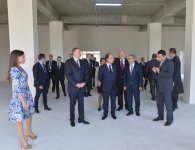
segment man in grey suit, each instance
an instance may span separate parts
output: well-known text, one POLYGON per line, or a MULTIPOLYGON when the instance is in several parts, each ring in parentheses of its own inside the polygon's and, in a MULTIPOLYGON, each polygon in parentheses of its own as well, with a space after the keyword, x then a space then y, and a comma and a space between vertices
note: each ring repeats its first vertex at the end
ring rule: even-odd
POLYGON ((159 52, 158 50, 158 61, 160 62, 160 66, 158 67, 153 67, 152 71, 153 70, 157 77, 157 90, 156 95, 157 97, 156 102, 157 100, 158 117, 153 120, 153 121, 157 121, 164 120, 164 105, 165 105, 167 112, 167 117, 166 115, 167 122, 163 125, 168 126, 170 126, 173 122, 173 112, 172 97, 173 85, 173 81, 174 65, 172 61, 167 59, 166 57, 166 53, 164 50, 160 50, 159 52))

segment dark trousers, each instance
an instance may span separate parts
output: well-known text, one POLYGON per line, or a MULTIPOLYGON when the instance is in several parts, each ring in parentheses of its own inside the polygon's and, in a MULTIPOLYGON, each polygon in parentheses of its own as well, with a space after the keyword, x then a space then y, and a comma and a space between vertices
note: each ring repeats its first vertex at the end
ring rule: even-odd
POLYGON ((50 80, 52 80, 52 92, 56 91, 55 90, 55 81, 53 73, 49 72, 48 74, 49 82, 48 90, 50 86, 50 80))
POLYGON ((116 105, 116 91, 113 87, 110 91, 106 90, 104 90, 102 91, 103 99, 103 105, 104 115, 108 115, 108 109, 109 103, 109 99, 110 97, 111 105, 111 115, 115 115, 116 105))
POLYGON ((84 88, 80 89, 77 89, 73 91, 69 92, 70 102, 70 121, 74 121, 75 119, 75 109, 76 101, 78 101, 78 108, 79 116, 78 120, 81 121, 85 120, 84 119, 84 88))
POLYGON ((96 70, 93 70, 92 73, 92 85, 95 86, 95 74, 96 70))
POLYGON ((125 104, 125 108, 128 108, 127 98, 127 94, 125 90, 124 91, 124 86, 123 85, 119 86, 118 86, 117 90, 118 88, 118 104, 120 108, 123 108, 124 105, 123 100, 124 98, 125 104))
POLYGON ((156 95, 157 97, 157 104, 158 114, 161 119, 164 119, 164 104, 165 106, 167 111, 167 115, 166 118, 168 122, 172 123, 173 121, 173 113, 172 98, 172 93, 171 91, 161 92, 157 89, 156 95))
POLYGON ((127 88, 127 95, 128 107, 128 111, 133 113, 133 97, 134 95, 135 105, 135 111, 138 113, 140 110, 140 95, 139 86, 138 88, 134 88, 131 86, 127 88))
POLYGON ((89 94, 90 94, 92 87, 92 77, 89 77, 88 81, 86 85, 86 93, 89 94))
POLYGON ((172 93, 172 98, 173 108, 178 108, 177 102, 178 104, 178 96, 179 98, 178 94, 179 95, 177 91, 174 89, 172 93))
POLYGON ((148 79, 144 78, 144 88, 146 88, 148 84, 148 79))
POLYGON ((65 95, 66 93, 65 88, 65 84, 63 79, 57 79, 56 82, 56 91, 57 97, 60 96, 59 83, 61 84, 62 90, 65 95))
POLYGON ((48 91, 47 87, 43 87, 43 90, 39 89, 39 87, 36 87, 36 93, 34 101, 34 106, 37 111, 38 109, 38 107, 39 99, 42 92, 43 100, 44 108, 48 108, 47 101, 47 95, 48 91))
POLYGON ((155 92, 156 88, 156 80, 154 79, 150 79, 152 80, 149 80, 150 85, 150 89, 151 95, 153 99, 156 99, 156 90, 155 92))

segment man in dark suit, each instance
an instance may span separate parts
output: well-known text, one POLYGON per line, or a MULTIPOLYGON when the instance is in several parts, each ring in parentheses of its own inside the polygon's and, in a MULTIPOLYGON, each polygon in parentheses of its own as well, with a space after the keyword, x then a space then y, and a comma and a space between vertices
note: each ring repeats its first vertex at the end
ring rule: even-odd
POLYGON ((152 54, 152 58, 151 60, 147 62, 146 71, 146 77, 149 81, 150 85, 150 89, 151 95, 152 96, 151 100, 155 101, 156 99, 156 88, 157 78, 155 74, 152 69, 154 67, 158 67, 160 63, 159 62, 157 59, 157 54, 152 54))
POLYGON ((111 115, 113 119, 116 119, 115 113, 116 107, 116 94, 117 90, 116 77, 117 70, 116 65, 113 64, 114 58, 112 54, 108 53, 105 57, 106 61, 106 64, 102 65, 99 69, 98 75, 98 79, 100 82, 102 86, 103 104, 103 108, 104 112, 103 115, 102 120, 105 120, 107 118, 108 114, 109 99, 110 97, 111 103, 111 115))
POLYGON ((52 109, 48 107, 47 102, 48 85, 48 75, 45 65, 45 55, 43 54, 39 54, 38 58, 39 60, 40 61, 36 63, 33 67, 34 84, 34 85, 36 89, 36 93, 34 101, 35 112, 38 113, 39 113, 38 104, 39 99, 42 92, 43 98, 43 102, 45 111, 46 110, 50 110, 52 109))
POLYGON ((85 124, 89 124, 89 122, 85 121, 84 118, 84 99, 85 85, 87 84, 89 75, 89 71, 87 67, 86 66, 84 61, 79 59, 81 55, 81 50, 78 48, 74 48, 72 51, 73 57, 69 59, 65 62, 65 74, 68 81, 68 92, 70 99, 70 124, 73 128, 75 125, 75 109, 76 101, 78 101, 78 107, 79 115, 78 122, 81 123, 85 124))
POLYGON ((146 91, 148 83, 148 79, 146 77, 146 71, 147 63, 145 62, 145 58, 143 57, 141 57, 141 60, 140 65, 142 66, 142 70, 144 79, 144 86, 143 87, 146 91))
POLYGON ((128 60, 129 64, 125 67, 124 78, 124 90, 128 91, 127 92, 128 108, 129 113, 128 111, 127 116, 129 116, 133 114, 133 109, 132 105, 133 101, 133 97, 134 95, 135 105, 135 111, 137 116, 140 116, 140 90, 142 90, 143 86, 143 74, 142 69, 140 64, 135 63, 135 55, 131 54, 130 56, 129 54, 128 60))
POLYGON ((90 96, 91 96, 92 82, 92 72, 93 66, 92 62, 93 64, 92 60, 92 56, 89 52, 86 56, 86 59, 83 60, 85 60, 85 64, 88 69, 89 72, 88 81, 86 85, 85 97, 90 96))
POLYGON ((56 98, 57 100, 60 96, 59 86, 59 82, 60 82, 62 89, 62 90, 64 94, 65 97, 66 95, 65 84, 64 82, 65 78, 64 69, 65 67, 63 61, 62 63, 61 58, 59 55, 57 58, 57 65, 55 67, 55 71, 54 75, 56 87, 56 92, 57 96, 56 98))
POLYGON ((157 93, 156 91, 157 100, 158 117, 153 120, 153 121, 157 121, 164 120, 164 105, 165 105, 167 112, 167 118, 166 116, 167 121, 165 124, 165 126, 170 126, 173 122, 173 114, 172 97, 173 85, 173 81, 174 65, 172 61, 167 59, 166 57, 166 53, 164 50, 160 50, 159 52, 158 50, 158 61, 160 62, 160 66, 158 67, 153 67, 153 69, 152 69, 157 76, 157 93))
POLYGON ((126 92, 126 90, 124 90, 124 84, 123 86, 124 82, 123 84, 124 72, 125 66, 128 65, 128 61, 125 57, 125 50, 124 52, 123 50, 119 52, 119 58, 117 58, 115 59, 115 63, 117 67, 117 86, 118 102, 119 108, 118 106, 117 111, 119 111, 123 109, 124 104, 123 99, 125 102, 125 107, 128 111, 127 97, 126 92))
POLYGON ((49 56, 49 59, 46 63, 46 68, 48 73, 49 83, 48 90, 50 86, 50 80, 52 80, 52 92, 56 91, 55 90, 55 81, 54 77, 55 67, 57 64, 57 63, 54 59, 53 61, 53 56, 51 53, 49 56))
POLYGON ((183 82, 182 84, 181 73, 181 62, 178 56, 177 57, 177 52, 175 48, 171 48, 169 51, 169 55, 171 58, 174 64, 174 68, 173 81, 174 84, 173 89, 172 98, 173 106, 173 110, 177 109, 178 107, 178 103, 177 105, 178 99, 178 95, 184 93, 183 82))

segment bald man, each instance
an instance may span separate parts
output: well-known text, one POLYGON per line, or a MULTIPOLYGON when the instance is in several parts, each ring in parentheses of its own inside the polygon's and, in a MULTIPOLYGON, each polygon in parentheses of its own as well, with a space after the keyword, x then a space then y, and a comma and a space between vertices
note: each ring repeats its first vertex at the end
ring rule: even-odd
POLYGON ((124 91, 123 79, 124 77, 123 78, 124 74, 124 69, 127 64, 128 66, 128 62, 126 58, 125 59, 126 54, 124 50, 120 50, 122 51, 119 51, 118 56, 119 57, 115 59, 115 63, 117 67, 117 86, 118 92, 117 90, 118 100, 118 106, 117 111, 119 111, 123 109, 124 103, 125 101, 125 108, 128 109, 127 98, 126 91, 124 91))

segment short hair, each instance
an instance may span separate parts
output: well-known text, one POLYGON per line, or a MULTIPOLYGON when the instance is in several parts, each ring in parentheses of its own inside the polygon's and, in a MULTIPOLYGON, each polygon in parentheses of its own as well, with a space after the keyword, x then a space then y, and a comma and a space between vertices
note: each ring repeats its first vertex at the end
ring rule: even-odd
POLYGON ((157 58, 157 54, 154 53, 153 55, 152 53, 152 57, 153 59, 157 58))
POLYGON ((100 60, 101 63, 102 60, 106 60, 105 59, 103 56, 100 60))
POLYGON ((58 56, 57 59, 60 58, 61 60, 61 56, 58 56))
POLYGON ((87 56, 91 55, 92 57, 92 54, 88 53, 85 55, 87 56))
POLYGON ((131 57, 131 56, 135 58, 135 55, 134 54, 130 54, 129 57, 131 57))
POLYGON ((105 56, 105 57, 106 62, 109 57, 110 54, 111 56, 111 53, 107 53, 105 56))
POLYGON ((165 50, 160 50, 159 49, 158 54, 162 54, 164 57, 166 54, 165 50))
POLYGON ((169 52, 176 54, 177 52, 175 48, 170 48, 169 52))
POLYGON ((38 60, 43 60, 41 59, 45 58, 45 54, 39 54, 38 56, 38 60))
POLYGON ((73 47, 72 53, 76 51, 78 48, 80 51, 80 48, 76 47, 74 49, 73 47))

